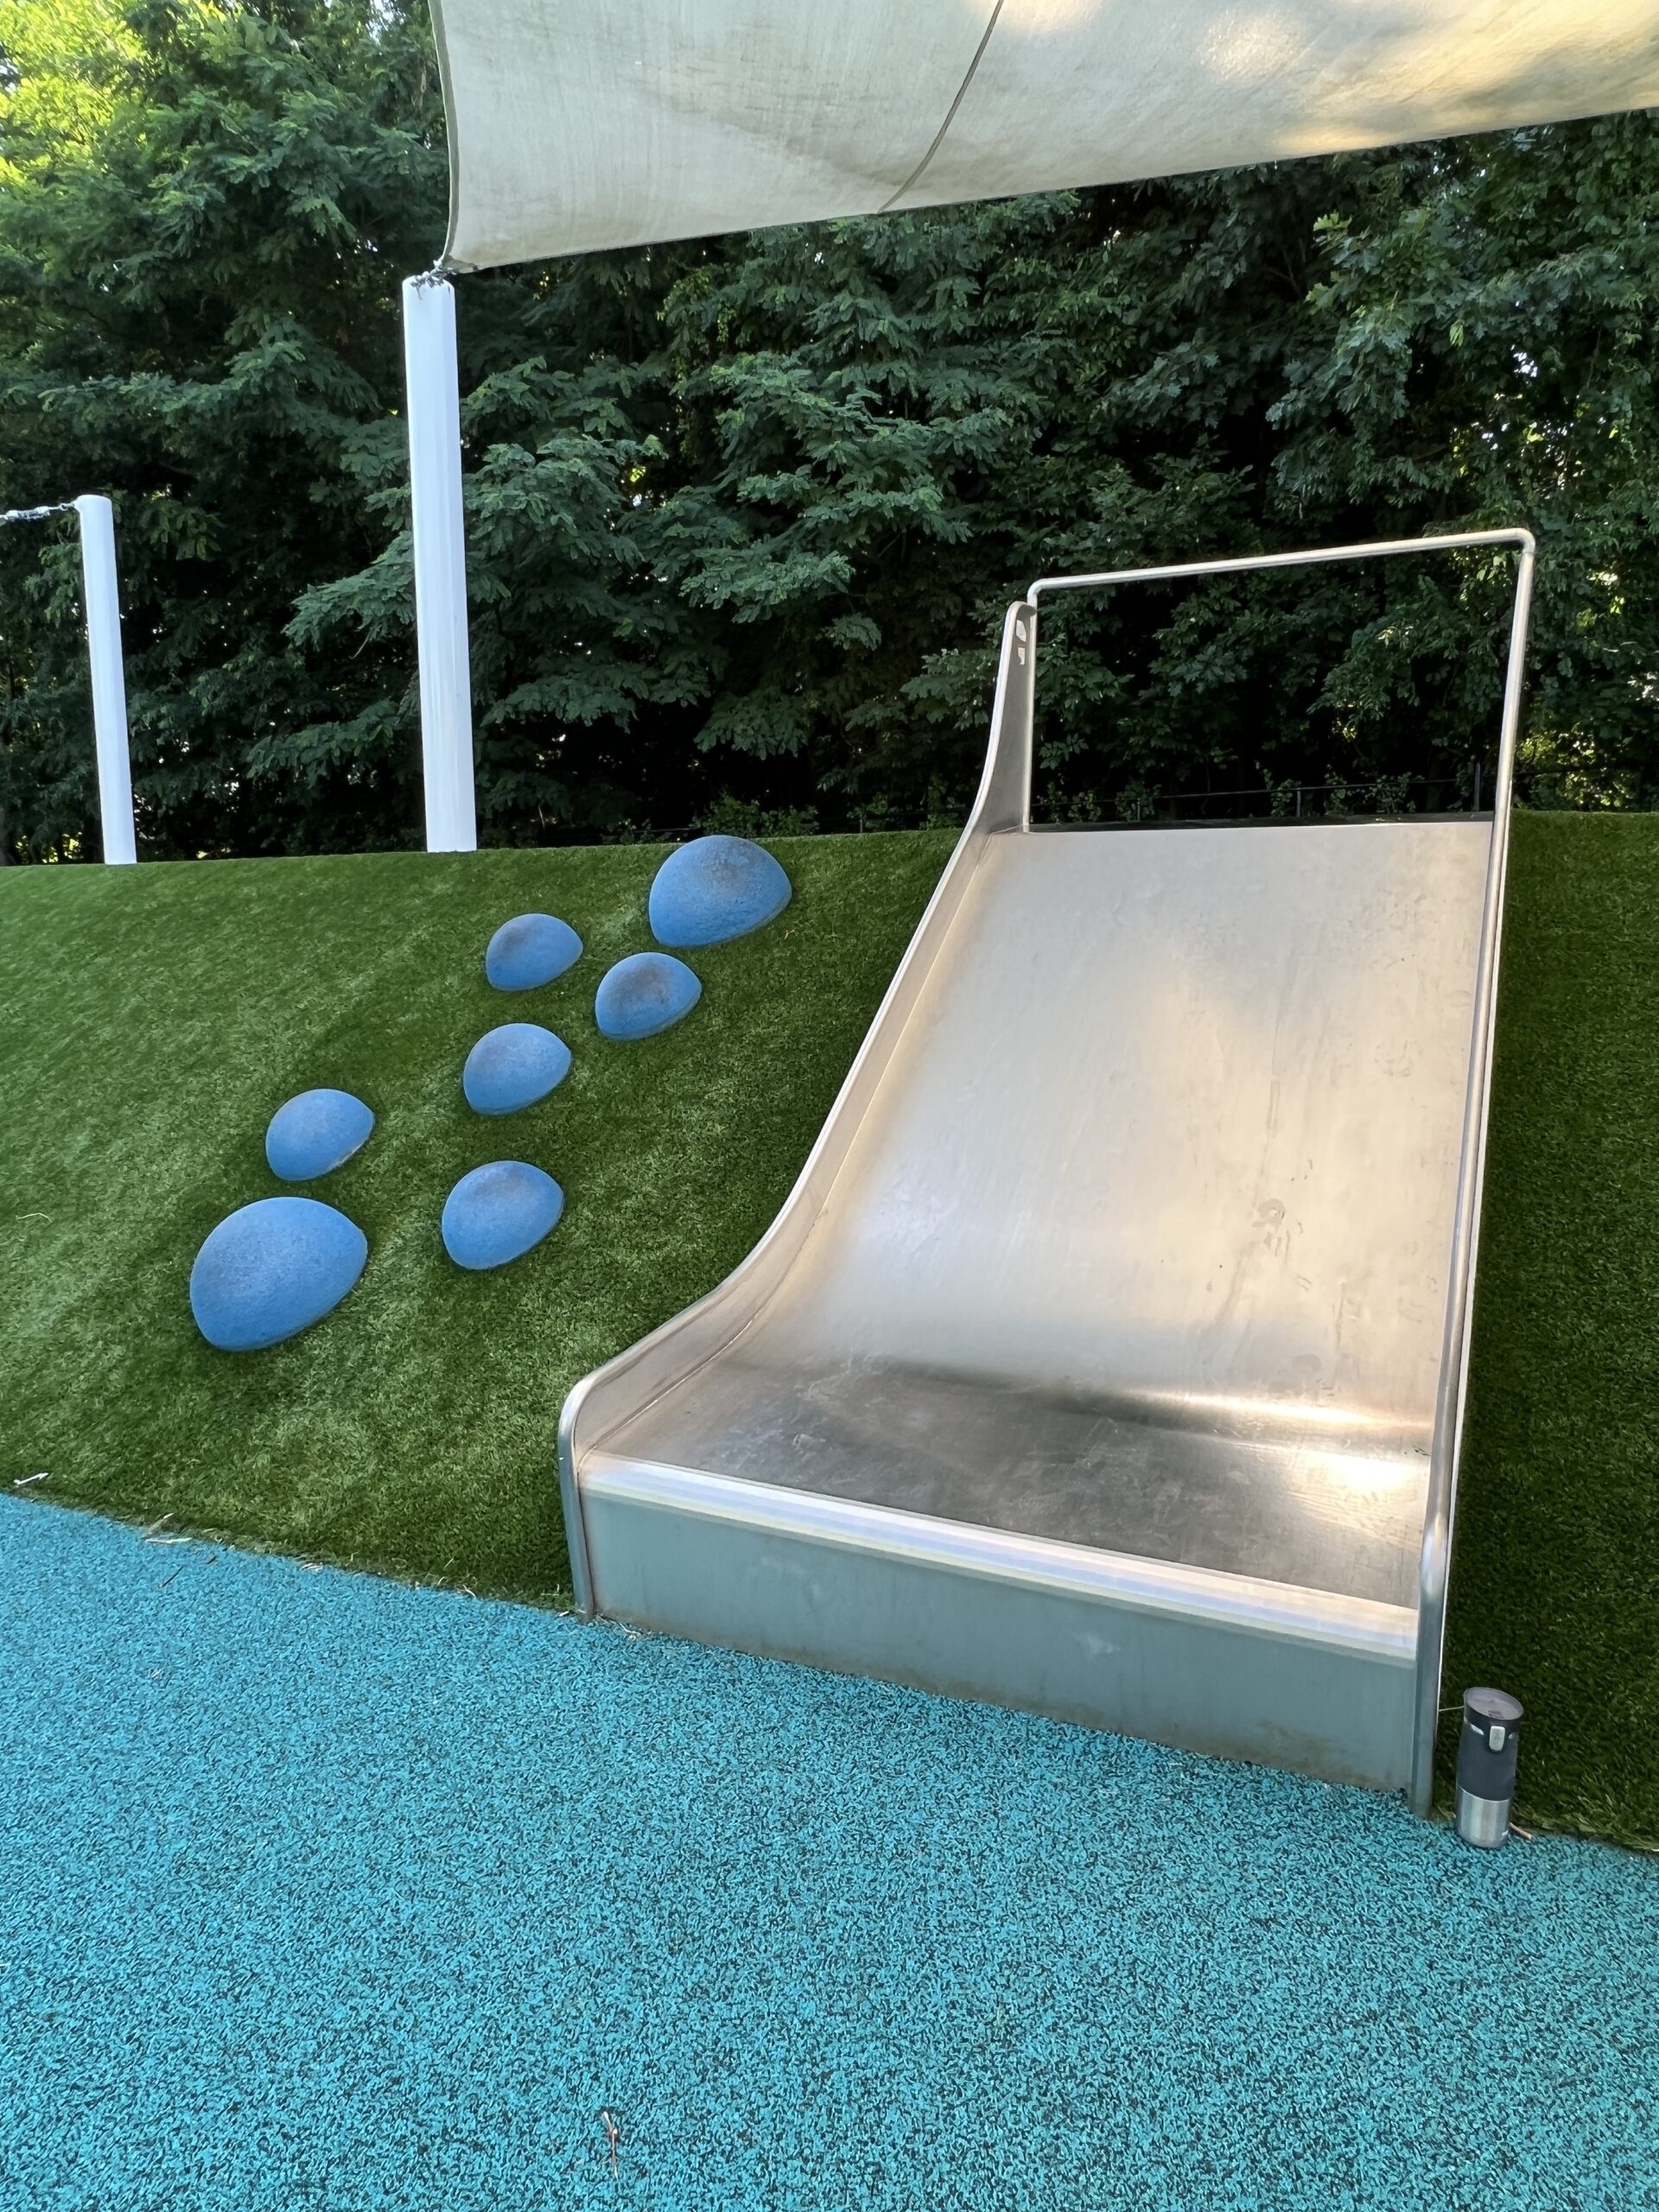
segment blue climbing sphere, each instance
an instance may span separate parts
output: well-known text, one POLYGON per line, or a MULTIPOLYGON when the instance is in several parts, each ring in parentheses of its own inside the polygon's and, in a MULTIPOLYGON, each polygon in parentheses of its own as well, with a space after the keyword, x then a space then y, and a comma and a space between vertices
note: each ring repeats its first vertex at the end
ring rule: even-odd
POLYGON ((503 1160, 483 1165, 461 1178, 450 1191, 442 1211, 441 1226, 443 1243, 451 1259, 462 1268, 480 1272, 502 1266, 530 1251, 546 1236, 561 1218, 565 1201, 561 1185, 541 1169, 523 1161, 503 1160))
POLYGON ((663 1031, 685 1017, 702 994, 700 980, 686 964, 665 953, 643 952, 625 957, 609 970, 599 984, 594 1007, 595 1020, 602 1035, 617 1041, 636 1041, 663 1031))
POLYGON ((660 866, 649 893, 648 915, 653 936, 664 945, 683 949, 711 944, 746 935, 770 922, 790 901, 792 888, 787 874, 773 855, 752 841, 728 835, 706 835, 677 849, 660 866))
POLYGON ((584 946, 576 931, 565 921, 546 913, 532 912, 518 916, 502 924, 493 935, 486 953, 486 977, 493 987, 503 991, 524 991, 542 987, 563 975, 580 958, 584 946))
POLYGON ((265 1349, 299 1333, 334 1309, 356 1284, 366 1262, 369 1243, 362 1230, 337 1209, 313 1198, 285 1195, 257 1201, 229 1215, 209 1233, 197 1254, 189 1279, 189 1300, 196 1325, 207 1342, 223 1351, 243 1352, 265 1349))
POLYGON ((463 1070, 462 1084, 467 1101, 480 1115, 501 1116, 518 1111, 544 1097, 563 1080, 572 1064, 571 1050, 555 1033, 534 1023, 510 1023, 489 1031, 471 1050, 463 1070))
POLYGON ((317 1088, 299 1094, 278 1108, 269 1124, 265 1141, 266 1156, 272 1173, 285 1181, 303 1181, 323 1176, 340 1166, 363 1146, 376 1125, 373 1112, 355 1096, 335 1088, 317 1088))

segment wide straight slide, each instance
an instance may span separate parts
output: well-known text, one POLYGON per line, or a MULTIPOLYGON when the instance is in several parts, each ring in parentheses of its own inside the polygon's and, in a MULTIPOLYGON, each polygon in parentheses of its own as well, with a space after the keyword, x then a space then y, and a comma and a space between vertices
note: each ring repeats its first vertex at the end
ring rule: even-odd
POLYGON ((713 1294, 576 1386, 560 1424, 561 1473, 579 1601, 586 1608, 690 1637, 931 1688, 1429 1799, 1478 1214, 1509 802, 1534 551, 1515 531, 1040 582, 1008 612, 987 766, 972 817, 798 1183, 756 1251, 713 1294), (1033 828, 1029 806, 1039 603, 1054 590, 1497 544, 1520 554, 1493 812, 1490 817, 1123 829, 1033 828))

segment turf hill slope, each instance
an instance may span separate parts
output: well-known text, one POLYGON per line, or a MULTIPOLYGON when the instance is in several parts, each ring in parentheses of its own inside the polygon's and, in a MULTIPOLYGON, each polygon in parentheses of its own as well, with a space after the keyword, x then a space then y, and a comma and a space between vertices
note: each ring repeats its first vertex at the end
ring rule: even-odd
MULTIPOLYGON (((641 1045, 606 1046, 592 1023, 593 989, 612 960, 647 945, 645 896, 663 849, 631 847, 3 872, 0 885, 0 1484, 48 1469, 29 1495, 354 1567, 550 1603, 569 1587, 554 1466, 557 1411, 572 1381, 720 1280, 765 1228, 796 1173, 951 846, 945 834, 779 841, 797 893, 784 916, 756 936, 692 955, 706 994, 690 1020, 641 1045), (210 1351, 191 1324, 185 1286, 200 1237, 232 1207, 279 1190, 262 1153, 266 1120, 284 1097, 321 1084, 356 1091, 379 1117, 368 1146, 311 1192, 340 1205, 370 1236, 368 1271, 339 1312, 289 1344, 242 1360, 210 1351), (465 1276, 444 1257, 437 1229, 443 1197, 464 1171, 495 1157, 527 1158, 564 1185, 567 1216, 543 1249, 497 1274, 465 1276), (484 1029, 515 1018, 545 1021, 574 1048, 574 1072, 543 1104, 504 1121, 480 1121, 461 1102, 460 1067, 484 1029), (483 949, 499 921, 538 907, 566 916, 587 941, 582 962, 543 991, 507 997, 485 982, 483 949)), ((1518 817, 1516 824, 1470 1418, 1453 1575, 1446 1690, 1495 1680, 1526 1700, 1523 1808, 1534 1818, 1637 1840, 1659 1838, 1659 817, 1518 817)))
POLYGON ((1514 822, 1467 1427, 1453 1548, 1446 1658, 1446 1699, 1468 1684, 1495 1681, 1524 1700, 1522 1801, 1535 1823, 1564 1822, 1659 1847, 1659 815, 1522 815, 1514 822))
POLYGON ((1 1474, 51 1473, 32 1493, 337 1562, 540 1601, 569 1589, 554 1462, 558 1408, 576 1377, 716 1282, 765 1229, 798 1168, 951 846, 949 836, 805 841, 783 850, 798 895, 768 930, 695 956, 706 992, 694 1018, 658 1037, 621 1046, 600 1039, 591 1015, 594 986, 613 960, 650 944, 644 903, 662 848, 621 847, 8 872, 0 878, 0 1015, 5 1106, 0 1150, 1 1474), (196 1334, 186 1294, 201 1237, 231 1208, 282 1191, 263 1156, 268 1116, 288 1096, 324 1084, 356 1092, 378 1117, 365 1149, 307 1192, 340 1206, 370 1236, 368 1269, 340 1310, 299 1338, 246 1358, 213 1352, 196 1334), (563 1185, 566 1217, 542 1249, 497 1274, 465 1274, 447 1259, 438 1233, 443 1198, 462 1173, 493 1158, 526 1158, 563 1185), (573 1072, 541 1105, 485 1120, 462 1101, 461 1065, 486 1029, 516 1019, 545 1023, 574 1049, 573 1072), (585 938, 582 961, 543 990, 503 995, 486 982, 483 951, 497 923, 537 907, 564 915, 585 938))

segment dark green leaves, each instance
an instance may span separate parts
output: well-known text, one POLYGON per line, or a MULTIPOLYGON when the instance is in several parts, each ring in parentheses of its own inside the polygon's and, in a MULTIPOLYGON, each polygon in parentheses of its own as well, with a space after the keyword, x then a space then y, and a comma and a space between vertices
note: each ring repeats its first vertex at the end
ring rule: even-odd
MULTIPOLYGON (((977 777, 1002 607, 1037 574, 1525 521, 1543 548, 1522 789, 1535 804, 1641 805, 1653 794, 1659 660, 1659 425, 1650 362, 1659 290, 1659 122, 1638 116, 1320 162, 618 253, 459 280, 480 822, 491 842, 638 834, 756 807, 836 825, 959 814, 977 777)), ((442 227, 445 157, 427 26, 402 0, 302 0, 190 8, 84 0, 122 31, 49 65, 23 52, 0 206, 0 504, 22 505, 102 487, 117 497, 142 840, 152 854, 415 842, 421 817, 397 284, 429 261, 442 227)), ((1317 783, 1456 804, 1491 763, 1510 566, 1483 556, 1076 602, 1044 617, 1039 787, 1058 812, 1142 815, 1246 786, 1274 806, 1317 783)), ((73 533, 36 524, 0 534, 0 845, 16 856, 92 850, 95 810, 73 533)))

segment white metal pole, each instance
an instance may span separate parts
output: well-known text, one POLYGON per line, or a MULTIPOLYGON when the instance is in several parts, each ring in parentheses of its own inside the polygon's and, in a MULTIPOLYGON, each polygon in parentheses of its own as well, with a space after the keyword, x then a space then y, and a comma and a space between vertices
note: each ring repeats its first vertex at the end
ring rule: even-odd
POLYGON ((112 507, 108 497, 89 493, 73 501, 79 518, 86 618, 90 661, 104 862, 114 865, 134 864, 137 858, 112 507))
POLYGON ((405 280, 403 293, 415 581, 427 849, 432 851, 473 851, 477 844, 473 750, 454 294, 448 280, 434 273, 405 280))

